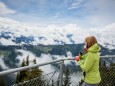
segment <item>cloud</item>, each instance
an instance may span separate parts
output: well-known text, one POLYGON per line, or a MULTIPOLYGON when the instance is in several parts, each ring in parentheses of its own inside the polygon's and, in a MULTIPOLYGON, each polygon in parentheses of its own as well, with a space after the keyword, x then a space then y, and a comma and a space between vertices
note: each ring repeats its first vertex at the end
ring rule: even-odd
MULTIPOLYGON (((82 26, 89 27, 99 27, 115 22, 114 18, 115 16, 115 11, 113 11, 115 7, 115 0, 100 0, 102 1, 94 0, 74 0, 76 1, 72 0, 74 1, 69 4, 71 5, 68 5, 68 12, 66 13, 69 13, 68 17, 73 17, 69 19, 71 20, 69 21, 73 20, 78 24, 82 26), (88 21, 90 22, 87 22, 88 21)), ((66 3, 70 3, 68 2, 66 1, 66 3)))
MULTIPOLYGON (((22 62, 24 58, 24 61, 29 54, 29 59, 30 61, 34 61, 32 60, 36 58, 37 64, 39 64, 47 62, 52 60, 52 58, 50 54, 43 54, 39 57, 35 56, 32 52, 23 50, 18 50, 16 51, 22 53, 21 57, 20 55, 15 58, 18 59, 20 62, 17 64, 19 67, 22 62)), ((49 65, 45 65, 40 67, 44 72, 45 74, 48 73, 49 73, 55 70, 54 69, 49 63, 49 65), (47 70, 48 70, 48 71, 47 72, 47 70)), ((30 65, 34 65, 32 64, 34 63, 30 62, 30 65)))
POLYGON ((56 13, 54 17, 54 18, 58 18, 61 14, 61 12, 57 13, 56 13))
POLYGON ((53 1, 47 0, 16 0, 18 1, 12 0, 12 2, 9 0, 5 0, 3 1, 6 8, 11 7, 17 11, 18 12, 14 15, 6 15, 7 17, 12 18, 21 22, 32 23, 38 23, 47 25, 50 24, 61 24, 76 23, 80 25, 80 26, 91 27, 96 27, 102 26, 115 22, 114 18, 115 14, 115 11, 113 11, 115 7, 115 0, 100 0, 102 1, 94 0, 51 0, 53 1), (19 5, 20 4, 22 5, 19 5), (87 22, 88 21, 90 22, 87 22))
POLYGON ((26 37, 32 36, 34 37, 34 41, 31 43, 35 45, 41 44, 46 45, 53 45, 62 44, 62 42, 66 43, 67 44, 72 44, 72 43, 68 37, 67 36, 68 34, 72 34, 71 41, 72 39, 75 43, 76 44, 83 43, 83 42, 85 38, 86 37, 92 35, 96 36, 99 41, 99 44, 103 45, 103 46, 108 48, 110 49, 114 49, 115 47, 115 33, 114 35, 115 29, 114 30, 115 26, 115 23, 113 23, 106 25, 102 27, 96 27, 88 28, 84 28, 76 24, 70 24, 59 26, 61 25, 54 25, 40 26, 36 26, 29 24, 31 25, 26 24, 13 21, 12 21, 5 19, 7 20, 2 19, 1 17, 0 20, 1 18, 0 23, 0 32, 12 32, 12 34, 8 34, 11 36, 11 39, 7 40, 7 41, 3 39, 2 39, 3 44, 7 43, 5 44, 7 45, 9 41, 9 44, 15 44, 11 42, 13 38, 15 41, 14 37, 20 37, 22 35, 26 37), (43 37, 43 39, 39 39, 39 37, 43 37), (8 22, 7 23, 4 21, 8 20, 6 21, 8 22), (60 42, 56 42, 56 40, 58 41, 60 42), (107 38, 108 40, 104 39, 107 38), (108 44, 110 45, 105 45, 108 44))
MULTIPOLYGON (((16 58, 17 59, 20 61, 17 65, 20 66, 21 62, 22 64, 23 59, 27 59, 26 58, 29 54, 29 59, 30 61, 34 61, 32 60, 35 59, 35 57, 38 64, 39 64, 51 61, 53 60, 52 57, 55 57, 56 59, 69 58, 73 58, 72 55, 72 53, 71 52, 67 52, 67 57, 58 55, 45 54, 41 54, 41 56, 39 57, 35 56, 32 52, 23 50, 18 50, 16 51, 22 53, 21 57, 19 54, 16 58)), ((45 74, 55 71, 55 69, 52 65, 48 64, 49 65, 40 66, 40 67, 44 72, 45 74), (48 71, 47 72, 47 70, 48 70, 48 71)), ((69 60, 70 61, 65 61, 66 66, 68 63, 69 65, 71 61, 69 60)), ((32 62, 29 64, 32 65, 34 64, 31 64, 32 62)))
POLYGON ((0 67, 4 70, 5 70, 9 69, 4 62, 3 57, 4 59, 4 56, 0 56, 0 67))
POLYGON ((100 0, 102 1, 94 0, 89 0, 85 3, 85 7, 81 8, 83 9, 79 11, 81 12, 78 14, 82 16, 82 19, 85 25, 85 22, 87 25, 102 26, 115 22, 114 18, 115 16, 115 11, 113 11, 115 7, 114 3, 115 5, 115 0, 100 0), (91 22, 86 22, 88 21, 89 21, 91 22))
POLYGON ((4 45, 18 45, 11 40, 11 39, 0 38, 0 43, 4 45))
MULTIPOLYGON (((83 6, 85 6, 81 4, 85 1, 83 0, 77 0, 75 1, 74 1, 68 9, 70 10, 73 9, 77 9, 83 6)), ((66 1, 66 3, 67 3, 67 2, 66 1)))
POLYGON ((16 11, 11 9, 7 7, 4 3, 0 2, 0 13, 1 15, 12 14, 16 13, 16 11))

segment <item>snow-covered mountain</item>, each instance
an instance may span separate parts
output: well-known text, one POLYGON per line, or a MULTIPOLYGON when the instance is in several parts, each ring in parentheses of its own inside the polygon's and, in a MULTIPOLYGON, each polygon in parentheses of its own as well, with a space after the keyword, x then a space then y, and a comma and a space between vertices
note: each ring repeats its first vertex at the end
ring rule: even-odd
POLYGON ((74 44, 83 43, 86 36, 93 35, 97 37, 99 44, 110 49, 115 49, 115 23, 113 23, 109 25, 103 27, 95 28, 84 28, 80 27, 76 24, 70 24, 62 26, 57 25, 39 26, 32 25, 21 23, 17 21, 12 20, 12 19, 0 17, 0 44, 3 45, 12 45, 27 44, 31 44, 36 45, 40 44, 47 45, 52 44, 50 45, 67 44, 74 44))

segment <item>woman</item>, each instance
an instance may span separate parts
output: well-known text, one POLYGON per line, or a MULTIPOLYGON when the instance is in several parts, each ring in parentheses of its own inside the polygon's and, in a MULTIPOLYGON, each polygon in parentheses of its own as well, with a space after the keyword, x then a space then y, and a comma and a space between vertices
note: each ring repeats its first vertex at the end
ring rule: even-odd
POLYGON ((99 55, 100 47, 98 45, 96 38, 93 36, 89 36, 91 37, 87 37, 85 40, 85 45, 87 49, 85 49, 86 53, 85 58, 84 59, 80 59, 82 58, 80 54, 79 57, 79 59, 76 58, 76 59, 80 66, 83 71, 84 76, 83 81, 84 81, 83 86, 96 86, 100 83, 101 79, 99 71, 99 62, 100 56, 99 55))

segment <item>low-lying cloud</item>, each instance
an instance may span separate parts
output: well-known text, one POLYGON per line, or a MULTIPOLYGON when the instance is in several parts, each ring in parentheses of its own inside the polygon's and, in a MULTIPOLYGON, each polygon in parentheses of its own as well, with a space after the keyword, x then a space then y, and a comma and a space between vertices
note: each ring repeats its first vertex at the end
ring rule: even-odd
MULTIPOLYGON (((24 61, 29 54, 29 60, 31 61, 30 64, 31 65, 33 65, 32 61, 34 60, 32 59, 36 59, 37 63, 39 64, 47 62, 53 61, 52 57, 56 59, 60 59, 67 58, 75 58, 73 57, 72 57, 72 53, 71 52, 67 52, 67 57, 63 55, 62 56, 58 55, 45 54, 41 54, 41 56, 39 57, 35 56, 32 52, 23 50, 18 50, 16 51, 22 53, 22 55, 19 55, 15 58, 19 60, 19 63, 16 65, 20 66, 24 58, 24 61)), ((44 74, 49 73, 56 70, 54 68, 51 64, 47 64, 49 65, 46 65, 39 67, 46 73, 44 74)), ((71 64, 71 61, 67 60, 69 61, 65 61, 64 64, 67 65, 67 64, 71 64)))
POLYGON ((4 58, 3 54, 1 57, 0 55, 0 67, 4 70, 10 69, 8 67, 7 65, 6 67, 6 63, 5 65, 3 58, 4 58))

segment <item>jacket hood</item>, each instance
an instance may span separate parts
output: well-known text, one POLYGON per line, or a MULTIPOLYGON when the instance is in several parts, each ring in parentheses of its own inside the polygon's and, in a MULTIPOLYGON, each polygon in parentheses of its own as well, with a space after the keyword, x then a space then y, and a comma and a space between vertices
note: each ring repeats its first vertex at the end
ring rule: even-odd
POLYGON ((95 44, 88 49, 88 52, 94 52, 95 53, 100 51, 101 49, 96 42, 95 44))

